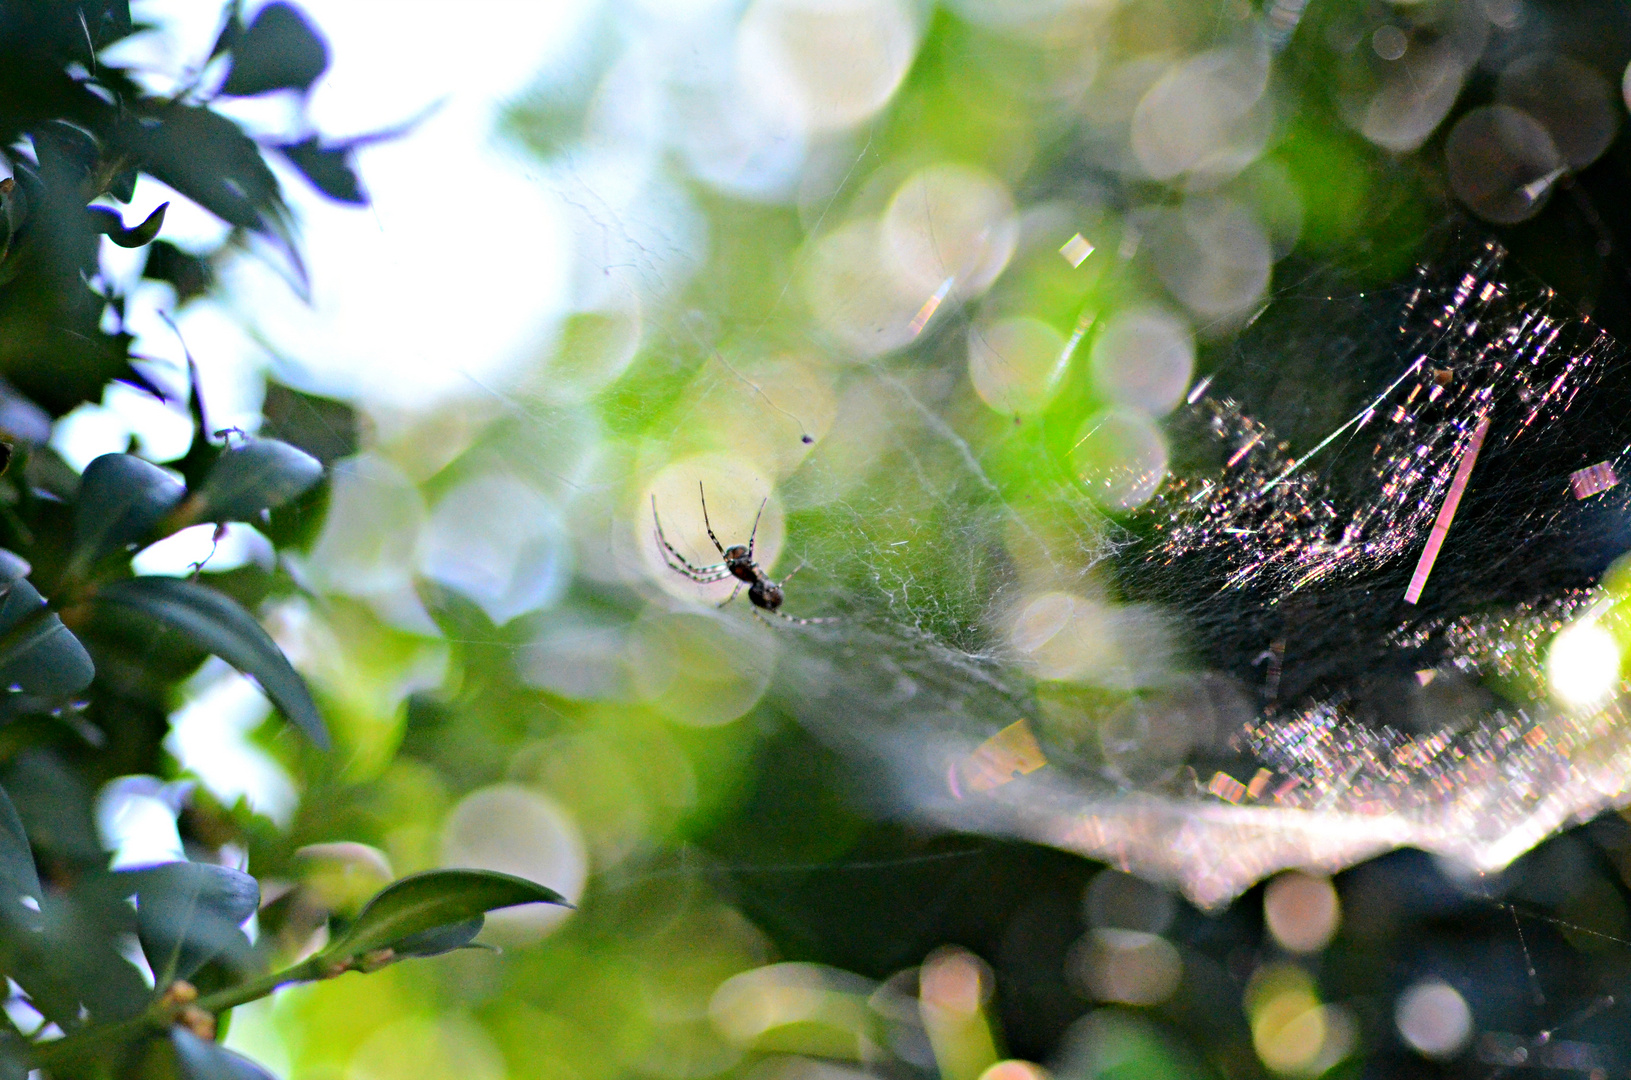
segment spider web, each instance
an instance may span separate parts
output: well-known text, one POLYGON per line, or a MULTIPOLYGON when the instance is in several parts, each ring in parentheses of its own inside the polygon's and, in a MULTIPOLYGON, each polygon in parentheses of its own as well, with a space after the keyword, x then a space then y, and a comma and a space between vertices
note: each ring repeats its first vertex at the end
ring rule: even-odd
POLYGON ((1066 473, 1038 477, 1024 493, 1002 492, 960 430, 954 390, 931 372, 877 365, 856 376, 889 419, 872 482, 822 501, 828 456, 817 454, 785 483, 790 542, 812 566, 788 597, 796 614, 842 614, 839 625, 782 631, 776 702, 824 738, 876 765, 897 808, 958 829, 1021 837, 1110 861, 1215 906, 1286 866, 1339 869, 1396 846, 1415 846, 1487 871, 1502 867, 1559 828, 1626 800, 1631 744, 1618 701, 1582 713, 1551 704, 1542 691, 1545 645, 1558 629, 1599 601, 1601 573, 1625 548, 1626 487, 1576 498, 1570 474, 1603 462, 1625 474, 1628 434, 1611 407, 1628 375, 1614 342, 1511 271, 1499 245, 1460 240, 1398 287, 1356 292, 1334 270, 1312 275, 1278 294, 1252 327, 1212 362, 1185 406, 1167 422, 1173 473, 1141 511, 1111 521, 1066 473), (1039 680, 998 628, 1040 567, 1056 586, 1104 589, 1130 614, 1104 631, 1151 668, 1089 686, 1039 680), (1468 472, 1454 517, 1416 604, 1403 599, 1459 470, 1468 472))

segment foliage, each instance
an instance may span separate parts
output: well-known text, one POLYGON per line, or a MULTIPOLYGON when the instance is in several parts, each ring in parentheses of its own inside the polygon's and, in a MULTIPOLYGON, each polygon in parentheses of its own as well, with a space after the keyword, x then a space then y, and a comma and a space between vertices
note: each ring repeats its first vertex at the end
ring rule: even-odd
POLYGON ((213 1044, 217 1015, 289 983, 327 978, 465 946, 491 908, 561 899, 549 889, 502 875, 471 871, 422 874, 384 890, 330 945, 288 968, 267 974, 270 936, 254 944, 241 928, 261 908, 262 888, 248 873, 206 860, 112 869, 93 822, 93 792, 112 776, 164 771, 161 746, 178 685, 211 653, 255 679, 287 719, 319 748, 329 747, 329 734, 306 685, 252 612, 263 597, 290 584, 266 574, 220 589, 194 578, 132 577, 132 554, 191 526, 252 522, 276 536, 293 532, 321 494, 324 465, 291 442, 209 430, 194 371, 179 392, 194 418, 193 447, 169 469, 127 453, 104 454, 77 476, 45 443, 50 421, 120 381, 166 401, 177 395, 154 367, 132 353, 121 284, 102 268, 100 241, 148 250, 145 275, 173 286, 179 304, 202 293, 222 252, 189 252, 160 239, 166 206, 127 226, 121 211, 142 175, 162 182, 232 226, 223 251, 260 241, 302 281, 290 213, 265 154, 278 153, 333 199, 363 202, 348 148, 325 146, 316 135, 291 145, 262 145, 213 106, 231 96, 306 92, 329 65, 328 46, 303 13, 285 2, 265 5, 246 26, 235 6, 194 83, 167 97, 146 92, 137 75, 99 61, 102 51, 136 31, 126 1, 19 0, 0 5, 0 141, 12 177, 0 182, 0 370, 10 468, 0 480, 0 695, 5 790, 0 790, 0 969, 20 988, 0 1029, 0 1074, 13 1077, 38 1067, 53 1076, 174 1075, 196 1080, 267 1075, 260 1067, 213 1044), (126 942, 136 943, 152 983, 130 959, 126 942))

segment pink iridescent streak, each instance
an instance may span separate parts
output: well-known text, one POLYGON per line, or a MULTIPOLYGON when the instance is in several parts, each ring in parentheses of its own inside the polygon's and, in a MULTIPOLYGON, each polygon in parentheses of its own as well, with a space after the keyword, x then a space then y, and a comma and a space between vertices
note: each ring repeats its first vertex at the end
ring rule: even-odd
POLYGON ((1408 603, 1417 604, 1459 504, 1462 495, 1478 456, 1490 423, 1489 417, 1485 416, 1479 421, 1458 465, 1456 472, 1403 599, 1408 603))
POLYGON ((1571 489, 1576 499, 1584 499, 1618 485, 1619 481, 1611 463, 1605 461, 1593 466, 1572 473, 1570 477, 1571 489))

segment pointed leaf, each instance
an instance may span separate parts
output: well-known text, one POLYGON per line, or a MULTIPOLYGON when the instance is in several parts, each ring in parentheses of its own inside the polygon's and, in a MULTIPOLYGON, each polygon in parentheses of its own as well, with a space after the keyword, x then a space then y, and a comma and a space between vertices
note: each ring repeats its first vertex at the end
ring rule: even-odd
POLYGON ((465 947, 474 939, 484 926, 485 915, 476 915, 469 919, 424 931, 399 939, 391 948, 400 957, 431 957, 465 947))
POLYGON ((97 593, 97 603, 125 606, 176 629, 198 644, 254 678, 284 715, 305 732, 320 748, 328 749, 330 739, 305 683, 272 639, 248 611, 227 596, 195 582, 167 577, 142 577, 109 583, 97 593))
POLYGON ((366 905, 340 940, 326 951, 338 957, 352 957, 403 943, 425 942, 419 935, 468 921, 491 910, 529 903, 566 904, 565 900, 553 890, 516 876, 490 871, 461 869, 430 871, 406 877, 383 890, 366 905))
POLYGON ((196 503, 189 514, 192 519, 202 521, 253 521, 265 510, 278 508, 312 487, 322 477, 323 467, 318 460, 290 444, 273 439, 251 439, 223 453, 210 469, 195 495, 196 503))
POLYGON ((165 515, 178 503, 184 493, 183 485, 159 467, 129 454, 113 453, 97 457, 84 469, 75 514, 71 564, 79 574, 105 555, 148 539, 165 515))
POLYGON ((295 165, 318 190, 338 201, 358 205, 367 205, 368 201, 352 163, 352 148, 348 145, 322 146, 315 135, 298 143, 280 145, 275 147, 295 165))
POLYGON ((189 862, 178 862, 122 872, 115 874, 138 898, 138 935, 151 967, 161 977, 188 979, 203 965, 218 957, 241 971, 254 967, 252 947, 239 926, 258 910, 260 897, 259 884, 247 874, 222 866, 189 862))
POLYGON ((235 96, 249 96, 280 89, 306 90, 329 66, 329 54, 326 42, 300 11, 290 4, 276 0, 262 9, 232 47, 233 59, 232 68, 222 88, 223 93, 235 96))
POLYGON ((24 926, 33 927, 39 924, 38 911, 20 902, 25 897, 30 898, 37 907, 42 892, 37 870, 23 824, 9 796, 0 788, 0 918, 10 919, 24 926))
POLYGON ((136 248, 150 243, 157 235, 162 226, 169 203, 165 202, 157 208, 139 225, 127 228, 118 213, 106 207, 94 206, 87 207, 94 231, 108 235, 112 242, 121 247, 136 248))
POLYGON ((88 653, 55 613, 47 609, 43 598, 26 578, 0 584, 0 691, 9 688, 45 697, 63 697, 83 691, 94 678, 94 666, 88 653))
POLYGON ((175 289, 177 304, 183 303, 206 292, 214 283, 214 271, 208 259, 187 253, 165 240, 157 240, 149 248, 143 276, 152 280, 168 282, 175 289))
POLYGON ((229 223, 275 237, 277 224, 284 211, 277 181, 263 159, 258 146, 232 121, 203 107, 173 104, 144 116, 132 116, 121 121, 112 134, 113 149, 135 158, 144 170, 229 223))
POLYGON ((203 1040, 183 1027, 175 1026, 170 1029, 171 1044, 175 1054, 176 1070, 182 1080, 276 1080, 272 1074, 248 1058, 223 1048, 213 1042, 203 1040))

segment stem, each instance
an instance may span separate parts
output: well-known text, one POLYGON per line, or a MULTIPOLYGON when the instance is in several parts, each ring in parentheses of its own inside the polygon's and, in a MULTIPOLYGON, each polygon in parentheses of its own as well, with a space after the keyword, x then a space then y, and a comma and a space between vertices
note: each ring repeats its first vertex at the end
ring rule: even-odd
MULTIPOLYGON (((53 1066, 87 1057, 119 1046, 141 1037, 166 1031, 184 1006, 161 1000, 138 1015, 118 1022, 95 1026, 60 1039, 32 1045, 32 1066, 50 1071, 53 1066)), ((197 999, 191 1005, 213 1015, 268 995, 284 985, 314 981, 327 977, 335 961, 318 955, 288 968, 197 999)))
POLYGON ((218 1014, 237 1006, 266 996, 283 986, 294 983, 316 981, 329 976, 333 958, 317 954, 294 966, 200 998, 193 1003, 195 1007, 212 1014, 218 1014))

